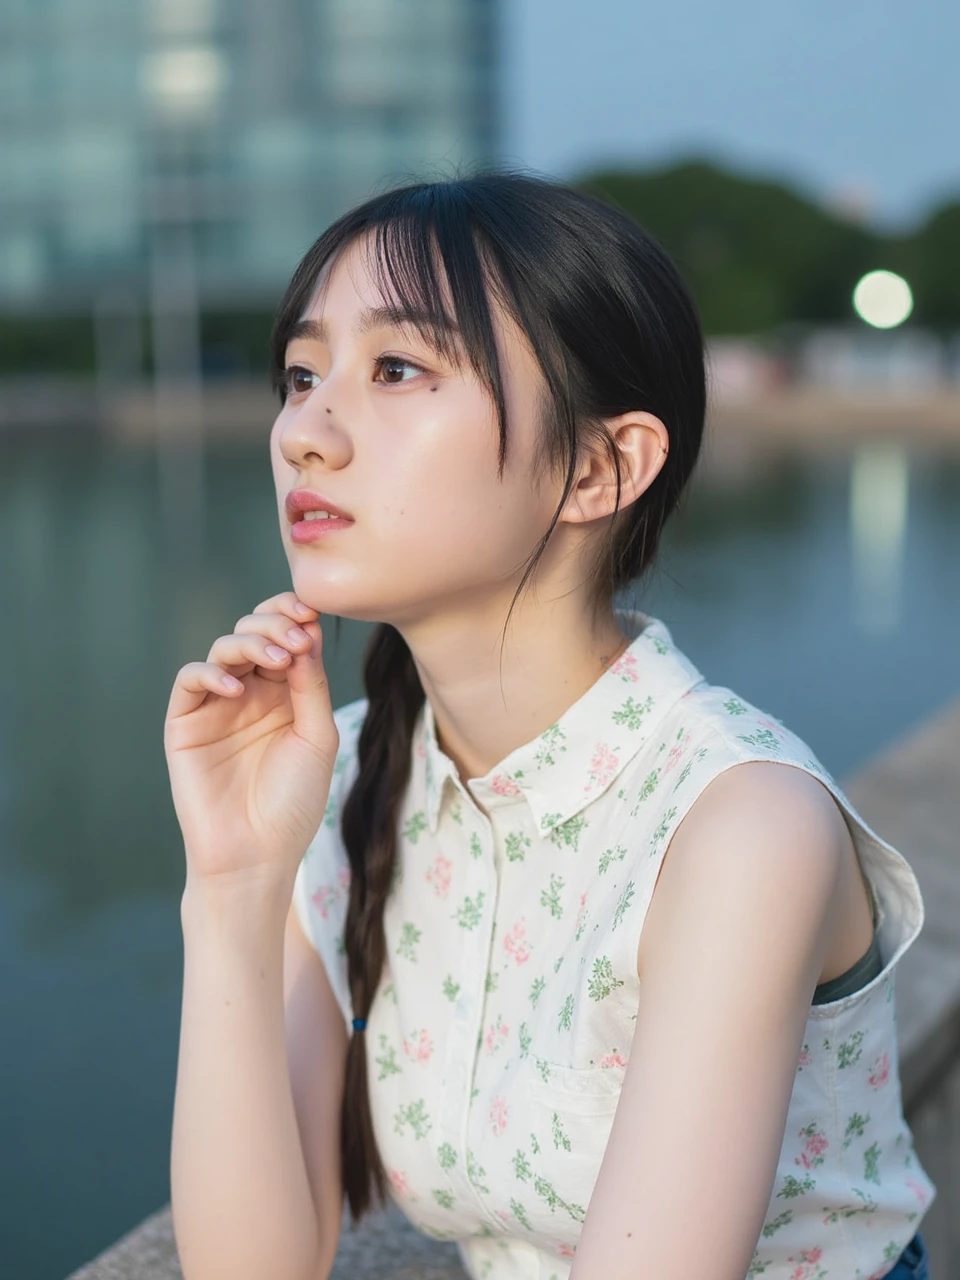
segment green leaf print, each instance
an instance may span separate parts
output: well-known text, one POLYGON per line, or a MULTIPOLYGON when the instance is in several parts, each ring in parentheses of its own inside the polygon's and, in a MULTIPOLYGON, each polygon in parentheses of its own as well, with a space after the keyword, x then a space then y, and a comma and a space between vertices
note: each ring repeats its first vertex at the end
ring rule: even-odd
POLYGON ((554 827, 550 834, 551 841, 558 846, 572 847, 575 852, 579 852, 579 838, 589 824, 584 814, 577 814, 561 824, 554 827))
POLYGON ((553 971, 556 975, 562 963, 564 958, 564 954, 561 954, 554 963, 553 967, 553 971))
POLYGON ((816 1186, 815 1180, 808 1174, 801 1180, 788 1173, 783 1180, 783 1187, 776 1194, 776 1198, 794 1198, 805 1194, 814 1190, 816 1186))
POLYGON ((606 872, 611 864, 615 861, 621 861, 625 858, 627 851, 626 847, 618 844, 602 852, 598 864, 598 873, 602 875, 606 872))
POLYGON ((537 1138, 535 1134, 532 1132, 530 1136, 531 1140, 531 1148, 534 1154, 540 1154, 541 1149, 537 1138))
POLYGON ((571 992, 566 998, 559 1015, 558 1022, 558 1030, 570 1030, 572 1025, 572 1014, 574 1006, 574 998, 571 992))
POLYGON ((557 919, 561 918, 563 911, 559 898, 560 892, 565 884, 563 878, 555 874, 551 874, 549 888, 541 890, 540 903, 549 909, 551 916, 557 919))
POLYGON ((499 974, 492 970, 487 972, 485 983, 485 992, 488 993, 496 991, 499 983, 499 974))
POLYGON ((482 844, 477 832, 471 833, 469 852, 472 858, 477 859, 481 857, 483 853, 482 844))
POLYGON ((643 802, 647 800, 654 792, 658 783, 660 774, 660 767, 658 766, 648 774, 642 785, 631 813, 631 817, 636 817, 643 802))
POLYGON ((619 925, 635 894, 635 886, 632 880, 627 884, 618 901, 614 914, 611 928, 614 929, 619 925))
POLYGON ((863 1203, 858 1206, 847 1205, 826 1213, 823 1219, 824 1225, 831 1225, 842 1219, 847 1219, 860 1215, 867 1215, 876 1213, 878 1207, 877 1203, 864 1192, 857 1187, 852 1188, 853 1194, 859 1197, 863 1203))
POLYGON ((864 1136, 865 1126, 870 1122, 870 1117, 869 1113, 865 1116, 855 1112, 849 1118, 846 1126, 844 1138, 842 1145, 844 1149, 850 1146, 854 1138, 861 1138, 864 1136))
POLYGON ((537 1068, 544 1083, 549 1083, 551 1072, 550 1064, 547 1060, 535 1055, 535 1063, 537 1068))
POLYGON ((748 709, 739 699, 731 698, 722 704, 725 710, 732 716, 746 714, 748 709))
POLYGON ((529 837, 519 831, 507 833, 504 841, 506 858, 512 862, 524 860, 525 850, 530 848, 532 843, 529 837))
POLYGON ((454 1197, 451 1191, 447 1189, 433 1189, 432 1194, 438 1203, 445 1209, 452 1210, 455 1204, 454 1197))
POLYGON ((770 728, 759 728, 752 734, 737 734, 737 738, 752 746, 759 746, 779 754, 780 748, 780 742, 775 733, 770 728))
POLYGON ((476 1162, 472 1152, 468 1149, 466 1155, 466 1164, 468 1180, 483 1194, 489 1194, 489 1188, 484 1184, 483 1180, 486 1175, 485 1169, 476 1162))
POLYGON ((838 1068, 843 1069, 855 1065, 861 1056, 862 1050, 861 1046, 865 1034, 863 1030, 858 1030, 847 1039, 841 1042, 838 1048, 838 1068))
POLYGON ((575 1220, 582 1223, 586 1212, 582 1206, 566 1202, 556 1191, 550 1182, 539 1174, 534 1177, 534 1188, 538 1195, 545 1201, 553 1213, 558 1208, 562 1208, 575 1220))
POLYGON ((879 1174, 879 1166, 880 1149, 879 1144, 875 1142, 864 1151, 864 1180, 880 1185, 881 1181, 879 1174))
POLYGON ((671 807, 664 815, 660 823, 653 834, 649 848, 649 857, 655 856, 658 851, 658 847, 665 837, 672 821, 677 813, 677 807, 671 807))
POLYGON ((794 1215, 792 1210, 786 1210, 775 1218, 769 1222, 765 1223, 762 1229, 762 1236, 765 1238, 770 1238, 780 1229, 792 1221, 794 1215))
POLYGON ((448 973, 444 979, 443 984, 443 993, 450 1002, 455 1002, 460 990, 460 984, 454 981, 452 975, 448 973))
POLYGON ((390 1046, 386 1035, 380 1032, 378 1039, 381 1050, 381 1056, 377 1056, 375 1060, 381 1069, 377 1079, 381 1081, 393 1074, 400 1074, 402 1070, 396 1059, 396 1051, 394 1047, 390 1046))
POLYGON ((482 917, 482 908, 485 894, 483 890, 479 890, 475 899, 465 895, 463 902, 454 914, 461 929, 472 930, 480 924, 482 917))
POLYGON ((400 939, 396 948, 396 953, 416 963, 417 959, 416 948, 422 936, 422 931, 411 922, 405 922, 402 926, 400 939))
POLYGON ((528 1054, 532 1038, 525 1021, 519 1025, 518 1032, 518 1036, 520 1052, 521 1057, 525 1057, 528 1054))
POLYGON ((546 986, 546 982, 542 977, 538 977, 532 983, 529 997, 531 1005, 535 1008, 546 986))
POLYGON ((519 1181, 527 1181, 531 1175, 531 1168, 528 1159, 522 1149, 518 1149, 515 1154, 512 1161, 515 1175, 519 1181))
POLYGON ((557 1111, 552 1113, 552 1135, 555 1148, 559 1149, 561 1147, 567 1151, 571 1151, 571 1144, 569 1138, 563 1129, 557 1111))
POLYGON ((540 828, 542 832, 554 826, 562 819, 562 814, 559 812, 544 814, 540 822, 540 828))
POLYGON ((554 766, 557 761, 553 751, 566 752, 566 746, 562 744, 566 734, 558 723, 554 723, 539 735, 539 744, 534 757, 539 764, 554 766))
POLYGON ((462 807, 459 800, 450 806, 450 816, 453 821, 462 826, 463 820, 463 816, 462 807))
POLYGON ((514 1216, 527 1230, 532 1231, 533 1229, 522 1204, 514 1198, 510 1198, 510 1209, 514 1216))
POLYGON ((426 816, 424 811, 418 810, 412 814, 402 832, 402 836, 411 843, 415 844, 419 841, 419 837, 427 828, 427 823, 426 816))
POLYGON ((631 730, 638 730, 641 726, 644 715, 651 710, 654 704, 654 699, 650 695, 643 703, 639 703, 631 696, 627 697, 618 710, 612 713, 612 720, 619 725, 624 725, 631 730))
POLYGON ((608 996, 618 987, 624 985, 623 981, 614 976, 610 959, 606 956, 602 956, 595 959, 588 985, 588 993, 591 999, 598 1001, 608 996))
POLYGON ((764 1274, 768 1268, 772 1264, 772 1260, 761 1261, 756 1254, 752 1260, 746 1276, 745 1280, 753 1280, 754 1277, 764 1274))
POLYGON ((448 1142, 444 1142, 438 1147, 437 1152, 438 1159, 441 1166, 444 1170, 448 1170, 456 1164, 457 1154, 452 1145, 448 1142))
POLYGON ((424 1138, 432 1126, 432 1122, 426 1112, 426 1101, 422 1098, 413 1103, 401 1105, 395 1114, 394 1119, 395 1132, 402 1136, 405 1131, 405 1127, 409 1125, 414 1138, 418 1140, 424 1138))

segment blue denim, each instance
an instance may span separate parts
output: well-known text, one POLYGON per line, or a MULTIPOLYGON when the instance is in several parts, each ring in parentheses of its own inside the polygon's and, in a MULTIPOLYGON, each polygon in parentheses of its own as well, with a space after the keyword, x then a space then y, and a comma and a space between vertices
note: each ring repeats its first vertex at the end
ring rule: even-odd
POLYGON ((921 1236, 918 1232, 909 1243, 892 1269, 884 1276, 884 1280, 930 1280, 928 1265, 929 1261, 929 1254, 921 1236))

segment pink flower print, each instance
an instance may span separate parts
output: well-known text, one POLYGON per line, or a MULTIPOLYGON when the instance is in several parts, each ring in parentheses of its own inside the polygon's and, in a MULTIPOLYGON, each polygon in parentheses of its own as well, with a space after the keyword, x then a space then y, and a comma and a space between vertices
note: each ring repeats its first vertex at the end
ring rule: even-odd
POLYGON ((530 945, 526 938, 525 917, 521 917, 514 924, 504 938, 504 949, 518 966, 524 963, 530 958, 530 945))
POLYGON ((560 1255, 566 1258, 575 1258, 576 1247, 577 1246, 565 1243, 559 1243, 558 1250, 560 1255))
MULTIPOLYGON (((790 1275, 790 1280, 817 1280, 827 1274, 818 1266, 823 1250, 819 1247, 808 1250, 801 1250, 797 1260, 798 1264, 790 1275)), ((796 1259, 791 1256, 788 1261, 792 1262, 796 1259)))
POLYGON ((636 655, 632 653, 628 649, 617 661, 610 666, 609 670, 626 681, 636 683, 639 679, 639 674, 637 667, 636 655))
POLYGON ((493 1099, 489 1114, 490 1123, 495 1135, 499 1136, 506 1130, 508 1121, 508 1109, 506 1101, 502 1096, 498 1096, 493 1099))
POLYGON ((398 1170, 392 1169, 387 1171, 389 1179, 395 1191, 399 1196, 406 1196, 410 1188, 405 1174, 398 1170))
POLYGON ((878 1090, 884 1086, 888 1080, 890 1067, 888 1054, 883 1052, 872 1065, 868 1077, 868 1082, 873 1089, 878 1090))
POLYGON ((673 746, 669 753, 663 770, 664 774, 670 772, 682 757, 691 739, 691 735, 688 731, 680 743, 673 746))
POLYGON ((795 1163, 805 1168, 810 1169, 824 1163, 824 1153, 827 1149, 828 1142, 824 1134, 817 1130, 816 1123, 812 1121, 809 1125, 799 1131, 799 1136, 804 1139, 803 1147, 799 1156, 795 1158, 795 1163))
POLYGON ((351 883, 351 871, 349 867, 344 867, 339 870, 337 878, 339 889, 343 892, 348 891, 351 883))
POLYGON ((415 746, 415 753, 418 759, 424 759, 426 752, 426 748, 425 737, 420 737, 415 746))
POLYGON ((493 791, 500 796, 516 796, 521 794, 521 789, 515 781, 504 774, 497 773, 492 779, 490 784, 493 791))
POLYGON ((311 899, 323 919, 328 919, 331 904, 336 901, 338 895, 331 885, 322 885, 312 894, 311 899))
POLYGON ((904 1180, 913 1192, 918 1202, 919 1207, 923 1209, 927 1202, 929 1194, 927 1190, 913 1179, 908 1177, 904 1180))
POLYGON ((595 744, 593 757, 588 770, 591 782, 584 790, 589 792, 598 786, 603 787, 611 780, 615 773, 618 763, 618 759, 614 752, 602 741, 595 744))
POLYGON ((421 1064, 427 1064, 433 1052, 434 1046, 427 1030, 422 1028, 419 1032, 412 1033, 409 1039, 405 1038, 402 1043, 402 1048, 407 1057, 421 1064))
POLYGON ((603 1055, 598 1059, 598 1065, 603 1068, 618 1067, 626 1067, 626 1061, 619 1052, 614 1051, 610 1053, 603 1055))
POLYGON ((586 901, 587 895, 584 893, 580 895, 578 911, 575 923, 575 938, 579 939, 584 921, 584 917, 586 912, 586 901))
POLYGON ((757 723, 762 726, 769 729, 780 737, 783 737, 783 726, 776 722, 766 719, 758 719, 757 723))
POLYGON ((487 1053, 490 1054, 494 1052, 504 1044, 509 1032, 509 1028, 503 1024, 502 1015, 498 1015, 497 1022, 489 1027, 484 1040, 487 1053))
POLYGON ((425 874, 425 880, 433 885, 434 890, 438 897, 445 898, 448 894, 451 883, 452 861, 439 853, 425 874))
POLYGON ((798 1059, 798 1070, 810 1065, 812 1060, 808 1044, 804 1044, 798 1059))

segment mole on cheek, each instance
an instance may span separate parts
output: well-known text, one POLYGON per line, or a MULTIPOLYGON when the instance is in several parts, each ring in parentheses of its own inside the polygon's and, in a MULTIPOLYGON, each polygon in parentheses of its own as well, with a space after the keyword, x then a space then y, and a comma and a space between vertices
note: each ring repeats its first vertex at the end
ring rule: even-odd
POLYGON ((438 388, 437 386, 434 386, 430 388, 431 392, 435 392, 439 389, 438 388))

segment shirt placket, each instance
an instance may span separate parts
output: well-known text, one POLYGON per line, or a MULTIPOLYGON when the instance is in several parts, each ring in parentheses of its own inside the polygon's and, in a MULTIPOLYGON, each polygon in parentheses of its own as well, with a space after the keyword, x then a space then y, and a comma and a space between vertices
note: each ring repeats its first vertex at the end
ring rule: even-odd
POLYGON ((494 855, 494 832, 491 822, 477 808, 468 792, 458 786, 464 799, 465 819, 462 835, 469 841, 474 835, 480 843, 481 857, 467 855, 464 894, 474 902, 483 894, 475 927, 464 929, 452 924, 459 937, 460 972, 458 976, 460 988, 455 1004, 448 1037, 445 1070, 446 1087, 441 1102, 442 1130, 458 1155, 455 1169, 463 1194, 485 1221, 499 1226, 499 1220, 487 1209, 482 1190, 485 1181, 478 1171, 482 1164, 471 1141, 473 1098, 482 1029, 487 999, 486 985, 495 920, 498 883, 494 855), (475 1158, 468 1162, 468 1150, 475 1158))

